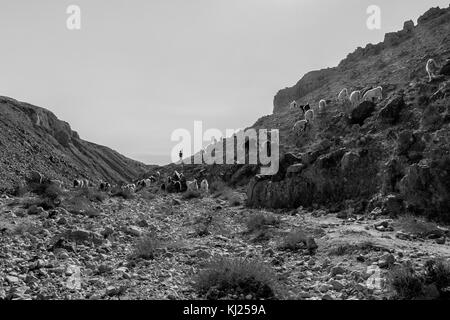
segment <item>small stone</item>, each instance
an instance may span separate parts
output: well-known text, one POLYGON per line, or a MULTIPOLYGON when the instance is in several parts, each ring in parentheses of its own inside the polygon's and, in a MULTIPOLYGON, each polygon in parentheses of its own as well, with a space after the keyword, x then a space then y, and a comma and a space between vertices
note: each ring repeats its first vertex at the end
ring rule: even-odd
POLYGON ((15 284, 19 282, 19 278, 15 276, 7 275, 5 278, 6 281, 11 284, 15 284))
POLYGON ((335 276, 336 275, 345 273, 346 270, 341 266, 338 265, 332 268, 331 269, 330 274, 331 272, 331 276, 335 276))
POLYGON ((439 238, 435 240, 436 244, 440 244, 441 245, 445 244, 446 240, 445 237, 440 237, 442 238, 439 238))
POLYGON ((344 285, 340 282, 336 280, 332 280, 328 283, 333 287, 333 289, 337 291, 341 291, 344 287, 344 285))
POLYGON ((125 233, 136 237, 140 237, 142 235, 142 231, 137 227, 133 226, 131 226, 124 229, 125 233))

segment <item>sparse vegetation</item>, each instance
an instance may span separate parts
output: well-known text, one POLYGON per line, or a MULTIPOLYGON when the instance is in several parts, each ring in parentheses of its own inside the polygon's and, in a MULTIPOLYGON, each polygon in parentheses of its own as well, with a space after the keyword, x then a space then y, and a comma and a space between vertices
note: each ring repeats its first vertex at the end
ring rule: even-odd
POLYGON ((247 227, 247 231, 250 233, 257 231, 258 231, 272 227, 278 226, 280 223, 280 219, 271 214, 257 213, 259 214, 251 215, 247 221, 246 225, 247 227))
POLYGON ((114 188, 116 189, 113 189, 112 194, 113 197, 120 197, 126 200, 130 200, 135 198, 135 196, 133 192, 127 189, 118 188, 114 188))
POLYGON ((215 259, 203 270, 199 274, 195 280, 195 287, 198 292, 210 299, 230 298, 233 296, 239 299, 248 299, 250 294, 252 299, 272 299, 276 298, 276 279, 272 270, 260 261, 237 258, 220 257, 215 259))
POLYGON ((102 202, 107 199, 107 194, 104 192, 97 190, 93 188, 84 187, 79 191, 77 192, 77 196, 79 197, 83 197, 93 202, 102 202))
POLYGON ((425 299, 450 299, 450 264, 441 260, 430 260, 427 261, 423 272, 418 272, 409 264, 396 267, 391 270, 389 274, 389 281, 391 286, 395 293, 393 298, 402 300, 425 299))
POLYGON ((201 194, 199 191, 189 190, 188 190, 182 194, 182 198, 186 200, 197 198, 201 198, 202 195, 201 194))
POLYGON ((305 243, 306 245, 307 237, 306 233, 302 230, 296 230, 289 233, 284 237, 283 241, 280 246, 280 249, 286 250, 290 250, 295 251, 301 248, 305 243))
POLYGON ((157 237, 155 233, 151 233, 147 235, 138 240, 137 241, 135 245, 134 252, 134 257, 148 260, 150 259, 154 259, 159 248, 160 250, 161 246, 161 242, 157 237))
POLYGON ((400 217, 396 223, 401 230, 405 232, 417 235, 423 237, 425 237, 431 234, 443 235, 443 231, 439 230, 436 223, 423 220, 419 219, 416 217, 409 215, 400 217))

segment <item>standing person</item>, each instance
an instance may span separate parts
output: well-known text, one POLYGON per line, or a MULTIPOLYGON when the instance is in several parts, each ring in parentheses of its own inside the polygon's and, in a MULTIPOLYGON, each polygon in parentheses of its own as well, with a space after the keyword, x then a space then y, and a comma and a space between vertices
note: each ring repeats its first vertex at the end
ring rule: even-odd
POLYGON ((183 155, 183 151, 181 150, 180 149, 179 154, 180 161, 182 164, 183 155))

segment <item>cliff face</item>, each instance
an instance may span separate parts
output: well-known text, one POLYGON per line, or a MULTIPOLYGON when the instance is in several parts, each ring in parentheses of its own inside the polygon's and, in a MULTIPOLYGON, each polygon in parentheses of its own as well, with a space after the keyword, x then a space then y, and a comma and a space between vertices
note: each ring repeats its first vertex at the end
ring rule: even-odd
POLYGON ((51 178, 63 180, 67 183, 76 178, 86 178, 92 181, 98 181, 102 180, 114 182, 125 181, 131 181, 144 172, 148 166, 133 160, 129 159, 106 147, 94 144, 80 139, 78 133, 72 130, 68 123, 60 120, 52 113, 45 109, 5 97, 0 97, 0 190, 10 189, 20 181, 31 171, 36 170, 51 178))
POLYGON ((433 57, 449 53, 448 49, 450 41, 449 34, 449 9, 432 8, 419 18, 417 27, 412 21, 405 22, 403 30, 386 34, 383 42, 374 45, 369 43, 365 48, 359 47, 345 58, 337 67, 314 71, 308 73, 292 87, 280 90, 274 97, 274 113, 281 113, 287 109, 289 103, 294 100, 302 104, 317 102, 321 99, 332 99, 343 87, 361 89, 375 84, 396 86, 407 82, 416 77, 425 73, 424 64, 429 57, 433 57))
POLYGON ((248 187, 248 204, 255 207, 290 208, 301 206, 324 206, 330 210, 349 210, 353 212, 380 212, 394 214, 405 212, 424 215, 438 219, 450 221, 450 16, 450 8, 443 9, 433 8, 420 17, 416 27, 410 20, 400 32, 386 34, 384 42, 358 49, 346 57, 337 67, 308 73, 294 87, 280 90, 274 98, 274 114, 258 119, 253 128, 280 129, 282 158, 280 171, 275 177, 255 177, 248 187), (337 101, 337 95, 344 87, 351 91, 368 89, 381 85, 384 93, 381 101, 362 103, 356 107, 337 101), (304 132, 294 132, 293 125, 304 117, 302 110, 289 110, 288 103, 295 99, 300 105, 310 103, 316 116, 304 132), (434 58, 440 66, 439 75, 429 83, 425 67, 428 58, 434 58), (326 99, 329 105, 320 113, 318 107, 319 99, 326 99))

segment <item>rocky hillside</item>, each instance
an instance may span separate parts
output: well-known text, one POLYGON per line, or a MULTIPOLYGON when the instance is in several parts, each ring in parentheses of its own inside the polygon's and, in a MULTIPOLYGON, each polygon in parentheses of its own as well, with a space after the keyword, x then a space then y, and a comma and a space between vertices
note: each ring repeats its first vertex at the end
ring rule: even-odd
POLYGON ((274 98, 274 113, 255 122, 254 128, 280 128, 281 145, 284 155, 281 161, 281 171, 274 177, 255 177, 248 189, 248 201, 251 206, 276 208, 317 207, 323 206, 332 211, 347 210, 352 212, 369 213, 377 209, 383 214, 412 213, 449 221, 450 203, 450 86, 448 60, 450 53, 450 9, 432 8, 419 18, 417 27, 412 21, 405 22, 403 31, 386 34, 384 42, 359 48, 340 63, 337 67, 308 73, 293 87, 280 90, 274 98), (347 103, 337 102, 337 96, 341 89, 346 88, 350 91, 370 89, 379 85, 383 86, 383 99, 377 103, 367 102, 353 108, 347 103), (310 103, 316 115, 307 130, 299 133, 292 130, 294 123, 303 118, 302 110, 289 110, 288 103, 295 99, 300 105, 310 103), (440 74, 430 83, 424 66, 429 58, 435 59, 442 68, 440 74), (318 112, 317 106, 320 99, 326 99, 329 104, 324 112, 318 112))
POLYGON ((0 97, 0 190, 8 190, 24 179, 29 172, 35 170, 50 178, 59 179, 68 183, 75 178, 86 178, 92 181, 103 180, 114 182, 133 180, 147 168, 144 164, 127 158, 117 152, 106 147, 82 140, 77 132, 73 131, 68 123, 60 120, 52 113, 46 109, 23 103, 7 97, 0 97))

